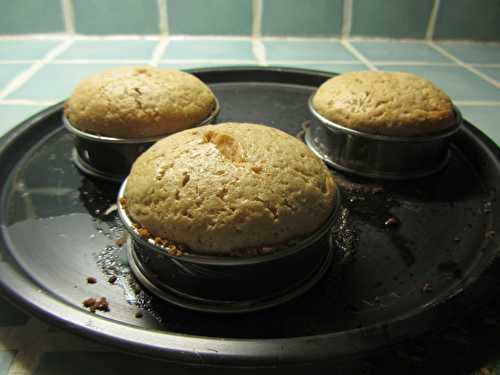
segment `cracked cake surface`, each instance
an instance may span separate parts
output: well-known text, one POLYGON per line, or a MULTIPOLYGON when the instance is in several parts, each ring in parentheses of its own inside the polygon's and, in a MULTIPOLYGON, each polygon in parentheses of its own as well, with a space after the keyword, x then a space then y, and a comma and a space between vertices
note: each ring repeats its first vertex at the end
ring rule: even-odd
POLYGON ((410 73, 398 72, 360 71, 341 74, 328 80, 320 86, 313 98, 313 106, 317 112, 327 119, 342 126, 366 133, 394 136, 423 136, 442 131, 456 124, 455 114, 451 100, 445 93, 430 81, 410 73))
POLYGON ((128 178, 124 195, 127 203, 126 210, 133 222, 147 229, 153 236, 167 239, 187 247, 192 253, 209 254, 230 254, 236 250, 278 244, 310 234, 319 228, 333 212, 336 198, 335 182, 327 167, 302 142, 278 129, 256 124, 238 123, 226 123, 205 126, 180 132, 159 141, 137 159, 128 178))
POLYGON ((210 115, 215 106, 215 97, 209 87, 193 75, 173 69, 166 69, 147 66, 143 67, 122 67, 110 69, 93 75, 81 81, 65 104, 64 113, 72 125, 76 128, 89 133, 105 136, 124 138, 137 138, 152 137, 169 134, 189 128, 200 123, 210 115))

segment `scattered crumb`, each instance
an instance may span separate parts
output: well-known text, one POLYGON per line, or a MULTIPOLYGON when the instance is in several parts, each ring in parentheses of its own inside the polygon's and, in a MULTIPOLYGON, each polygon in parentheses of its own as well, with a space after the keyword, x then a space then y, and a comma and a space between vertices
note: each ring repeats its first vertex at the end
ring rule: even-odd
POLYGON ((105 297, 102 297, 98 299, 94 298, 91 297, 83 301, 83 306, 87 308, 89 308, 90 312, 95 313, 97 310, 105 312, 109 312, 110 311, 109 307, 109 303, 105 297))
POLYGON ((151 235, 149 231, 145 228, 141 228, 143 227, 137 229, 137 233, 142 237, 150 237, 151 235))
POLYGON ((120 205, 124 208, 126 208, 127 202, 126 198, 125 197, 121 197, 119 200, 120 205))
POLYGON ((137 311, 139 312, 136 312, 135 317, 139 319, 143 317, 143 313, 141 311, 137 311))
POLYGON ((87 281, 88 284, 95 284, 97 283, 97 279, 94 277, 87 277, 86 281, 87 281))
POLYGON ((83 306, 88 308, 89 307, 94 306, 96 302, 96 299, 94 298, 88 298, 83 301, 83 306))
POLYGON ((114 284, 116 282, 117 278, 117 276, 113 275, 110 277, 109 277, 108 281, 110 284, 114 284))
POLYGON ((127 232, 123 232, 122 236, 115 241, 115 244, 120 247, 122 247, 126 242, 128 238, 128 234, 127 232))

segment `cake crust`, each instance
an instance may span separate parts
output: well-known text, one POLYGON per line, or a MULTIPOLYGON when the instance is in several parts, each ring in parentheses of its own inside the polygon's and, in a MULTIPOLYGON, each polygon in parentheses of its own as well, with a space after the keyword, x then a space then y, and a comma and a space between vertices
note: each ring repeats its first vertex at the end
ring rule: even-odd
POLYGON ((128 178, 124 195, 127 203, 125 208, 132 221, 149 231, 153 237, 163 238, 185 247, 195 254, 229 255, 240 250, 278 244, 307 235, 318 229, 332 213, 336 198, 335 182, 327 167, 302 142, 280 130, 257 124, 235 123, 226 123, 182 131, 159 141, 137 159, 128 178))
POLYGON ((121 138, 144 138, 170 134, 193 126, 198 124, 208 117, 215 107, 215 98, 210 88, 196 77, 187 73, 171 69, 165 69, 146 66, 144 67, 123 67, 111 69, 95 74, 81 81, 65 104, 64 113, 66 117, 74 127, 85 132, 98 135, 121 138))
POLYGON ((445 93, 431 82, 411 73, 399 72, 362 71, 345 73, 330 79, 320 86, 313 98, 313 107, 321 115, 327 119, 342 126, 365 133, 404 137, 411 136, 424 136, 439 132, 449 128, 456 124, 455 114, 451 100, 445 93))

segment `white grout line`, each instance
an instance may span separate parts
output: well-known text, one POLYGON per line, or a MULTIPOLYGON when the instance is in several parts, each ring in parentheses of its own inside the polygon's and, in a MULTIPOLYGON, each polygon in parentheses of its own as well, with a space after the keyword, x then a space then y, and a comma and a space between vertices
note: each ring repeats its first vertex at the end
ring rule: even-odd
POLYGON ((0 105, 12 105, 33 106, 49 106, 54 104, 57 103, 57 100, 38 100, 16 99, 0 99, 0 105))
POLYGON ((166 50, 168 43, 168 39, 166 38, 161 40, 155 48, 153 52, 151 60, 150 59, 150 64, 153 66, 158 66, 158 65, 166 50))
POLYGON ((209 64, 219 64, 228 63, 255 64, 255 60, 249 60, 229 59, 166 59, 158 61, 161 63, 167 63, 180 64, 184 63, 188 64, 197 63, 204 64, 202 63, 209 64))
POLYGON ((475 67, 492 68, 500 68, 500 64, 494 63, 469 63, 469 65, 475 67))
POLYGON ((454 101, 453 103, 460 106, 477 106, 500 107, 500 101, 454 101))
POLYGON ((47 33, 45 34, 8 34, 0 35, 0 41, 15 41, 26 40, 30 41, 61 40, 67 39, 68 35, 65 33, 47 33))
POLYGON ((262 33, 262 0, 252 0, 252 36, 255 38, 261 37, 262 33))
MULTIPOLYGON (((31 106, 41 106, 46 107, 55 104, 59 101, 58 99, 48 100, 40 100, 18 99, 0 99, 0 106, 4 105, 6 106, 10 105, 31 106)), ((465 106, 463 107, 469 106, 478 107, 476 106, 495 107, 500 107, 500 101, 483 101, 470 100, 466 101, 454 101, 454 105, 465 106)))
POLYGON ((50 62, 50 64, 65 65, 72 65, 95 64, 150 64, 151 59, 126 60, 114 59, 73 59, 69 60, 63 59, 57 59, 50 62))
POLYGON ((469 63, 470 66, 473 66, 477 68, 500 68, 500 64, 493 64, 481 63, 477 63, 471 64, 469 63))
POLYGON ((121 40, 129 41, 140 40, 159 40, 162 36, 155 34, 145 34, 141 35, 129 34, 103 35, 87 35, 77 34, 69 36, 68 34, 64 33, 55 33, 53 34, 31 34, 30 36, 24 35, 0 35, 0 41, 16 41, 25 40, 29 41, 60 40, 66 40, 70 38, 76 40, 103 41, 110 40, 108 41, 121 40))
POLYGON ((404 61, 390 60, 392 61, 371 60, 372 63, 376 65, 385 65, 390 66, 394 65, 409 66, 435 66, 452 67, 457 66, 457 64, 453 62, 442 62, 420 61, 404 61))
POLYGON ((359 64, 363 64, 358 60, 272 60, 271 63, 274 64, 301 64, 316 65, 333 64, 340 65, 359 64))
POLYGON ((348 40, 342 40, 341 42, 344 47, 349 51, 358 59, 363 63, 370 69, 368 70, 377 70, 377 68, 360 52, 353 46, 351 44, 348 40))
POLYGON ((462 67, 478 76, 487 82, 491 84, 497 88, 500 88, 500 83, 495 80, 487 75, 481 72, 475 68, 465 63, 444 49, 433 42, 429 40, 428 44, 433 48, 444 56, 455 62, 462 67))
POLYGON ((421 43, 425 42, 425 40, 421 38, 397 38, 377 37, 355 36, 351 36, 348 41, 355 42, 390 42, 411 43, 419 42, 421 43))
POLYGON ((249 41, 253 40, 251 36, 236 35, 227 36, 217 35, 181 35, 175 34, 177 35, 169 35, 169 40, 184 41, 201 41, 208 40, 229 41, 249 41))
POLYGON ((440 5, 440 0, 433 0, 433 3, 427 26, 425 37, 427 40, 431 40, 433 38, 437 17, 439 11, 440 5))
POLYGON ((462 39, 438 39, 440 40, 436 40, 440 43, 449 44, 453 45, 454 44, 459 44, 478 45, 483 45, 496 47, 500 46, 500 41, 482 41, 478 40, 462 39))
POLYGON ((61 0, 64 20, 65 30, 67 34, 73 35, 75 32, 75 20, 74 7, 73 0, 61 0))
POLYGON ((264 66, 267 65, 266 56, 266 50, 264 45, 260 39, 258 38, 257 38, 252 41, 252 48, 254 55, 256 58, 260 66, 264 66))
POLYGON ((21 64, 32 64, 38 61, 39 60, 0 60, 0 65, 4 65, 21 64))
POLYGON ((169 33, 168 23, 167 4, 167 0, 157 0, 158 14, 158 18, 160 34, 164 36, 168 35, 169 33))
POLYGON ((290 36, 265 36, 261 38, 264 41, 280 41, 301 42, 336 42, 340 41, 340 37, 310 37, 290 36))
MULTIPOLYGON (((151 60, 141 59, 55 59, 50 62, 52 64, 112 64, 146 64, 151 60)), ((371 62, 376 65, 386 65, 431 66, 459 66, 454 62, 413 61, 385 60, 372 60, 371 62)), ((361 63, 357 60, 305 60, 274 60, 273 62, 297 64, 301 63, 312 64, 323 64, 327 63, 340 64, 350 64, 361 63)), ((202 62, 211 63, 237 62, 243 60, 228 59, 161 59, 160 57, 161 62, 186 63, 198 63, 202 62)), ((32 64, 41 61, 36 59, 30 60, 0 60, 0 65, 32 64)), ((490 63, 471 63, 470 66, 480 68, 500 68, 500 64, 490 63)), ((161 39, 166 42, 164 49, 168 44, 169 38, 161 39)), ((159 45, 154 50, 153 54, 158 52, 159 45)), ((252 62, 252 60, 244 60, 246 62, 252 62)))
MULTIPOLYGON (((75 34, 72 38, 79 40, 159 40, 163 37, 157 34, 141 35, 134 34, 114 35, 89 35, 75 34)), ((33 40, 37 41, 46 40, 64 40, 68 38, 68 34, 64 33, 46 33, 44 34, 6 34, 0 35, 0 41, 33 40)), ((376 37, 370 36, 366 37, 358 36, 349 36, 348 40, 352 42, 358 41, 375 42, 399 42, 404 43, 421 42, 425 42, 425 39, 409 38, 396 38, 376 37)), ((223 40, 251 40, 250 36, 239 35, 235 36, 209 35, 198 36, 186 35, 170 35, 169 38, 173 40, 184 40, 197 39, 204 40, 208 39, 223 40)), ((303 41, 339 41, 340 37, 309 37, 275 36, 264 36, 263 40, 303 41)), ((462 39, 439 39, 439 43, 450 44, 464 44, 494 46, 500 46, 500 41, 485 41, 462 39)))
POLYGON ((0 99, 3 99, 18 88, 28 80, 45 64, 51 61, 70 46, 73 42, 73 39, 68 39, 57 46, 47 53, 45 57, 41 60, 37 62, 32 65, 28 69, 21 73, 17 76, 6 86, 4 90, 0 92, 0 99))
POLYGON ((353 0, 344 0, 343 4, 342 25, 341 34, 342 38, 347 38, 350 36, 352 25, 353 2, 353 0))

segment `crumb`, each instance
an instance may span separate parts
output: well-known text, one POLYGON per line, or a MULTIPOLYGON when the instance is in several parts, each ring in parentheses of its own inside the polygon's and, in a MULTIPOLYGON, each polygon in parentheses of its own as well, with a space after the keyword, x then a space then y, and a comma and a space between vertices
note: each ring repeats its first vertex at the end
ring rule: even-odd
POLYGON ((96 301, 96 299, 94 298, 88 298, 83 301, 83 306, 88 308, 95 305, 96 301))
POLYGON ((109 303, 105 297, 101 297, 96 303, 95 305, 94 305, 96 309, 102 311, 107 312, 110 310, 109 307, 109 303))
POLYGON ((101 297, 100 299, 93 298, 91 297, 83 301, 83 306, 89 309, 91 313, 95 313, 97 310, 105 312, 109 312, 110 311, 109 307, 109 303, 105 297, 101 297))
POLYGON ((141 318, 143 317, 143 313, 141 311, 137 311, 139 312, 136 312, 135 317, 140 319, 141 318))
POLYGON ((127 203, 127 201, 125 197, 121 197, 119 200, 120 205, 124 208, 126 207, 127 203))
POLYGON ((127 232, 123 232, 122 236, 115 241, 115 243, 118 247, 122 247, 126 242, 128 238, 128 234, 127 232))
POLYGON ((424 293, 431 293, 433 292, 433 288, 431 284, 429 283, 425 283, 422 287, 421 291, 424 293))
POLYGON ((87 281, 88 284, 95 284, 97 283, 97 279, 94 277, 87 277, 86 281, 87 281))
POLYGON ((143 228, 138 228, 140 229, 137 229, 138 234, 142 237, 150 237, 150 233, 147 229, 143 228))
POLYGON ((113 275, 110 277, 109 277, 108 281, 110 284, 114 284, 116 282, 117 278, 117 276, 113 275))
POLYGON ((389 226, 395 226, 399 224, 399 220, 397 218, 393 217, 389 217, 384 223, 384 225, 389 226))

